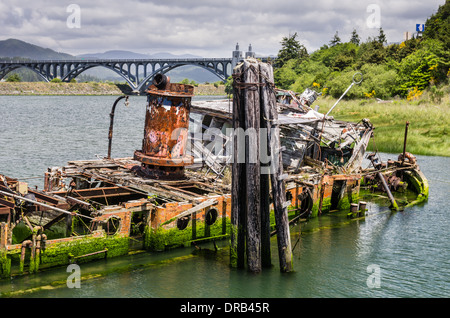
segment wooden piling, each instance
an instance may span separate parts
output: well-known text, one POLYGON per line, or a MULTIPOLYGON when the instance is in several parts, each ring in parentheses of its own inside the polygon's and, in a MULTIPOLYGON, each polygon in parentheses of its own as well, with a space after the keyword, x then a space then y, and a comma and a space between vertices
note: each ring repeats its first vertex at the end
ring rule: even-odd
POLYGON ((243 62, 244 72, 244 82, 246 86, 245 93, 245 154, 246 186, 247 226, 247 265, 249 270, 253 272, 257 272, 261 271, 262 264, 261 259, 261 225, 260 202, 260 165, 259 144, 260 140, 259 136, 260 128, 260 111, 259 90, 255 83, 259 83, 258 64, 256 60, 248 59, 243 62))
POLYGON ((258 272, 262 270, 261 251, 261 213, 260 198, 261 192, 259 145, 260 111, 258 81, 259 83, 258 67, 257 60, 246 60, 234 69, 233 120, 234 135, 232 177, 232 223, 231 264, 241 268, 246 260, 249 271, 258 272))
POLYGON ((365 214, 367 203, 364 201, 360 201, 359 204, 359 216, 364 216, 365 214))
POLYGON ((66 237, 70 237, 72 235, 73 227, 73 216, 69 214, 67 214, 65 218, 66 236, 66 237))
POLYGON ((351 203, 350 206, 350 211, 352 215, 352 217, 354 217, 358 216, 358 204, 354 203, 351 203))
POLYGON ((292 253, 288 215, 287 208, 289 204, 286 200, 286 193, 283 170, 281 145, 278 126, 278 115, 275 92, 274 90, 273 69, 270 64, 260 63, 261 82, 264 83, 262 91, 262 109, 266 123, 270 153, 270 162, 271 166, 270 177, 275 218, 276 223, 277 239, 280 268, 281 272, 289 272, 293 270, 292 257, 292 253))
POLYGON ((269 267, 272 265, 271 260, 270 234, 271 230, 270 219, 270 199, 269 195, 270 191, 270 182, 268 174, 261 174, 261 198, 260 202, 261 224, 261 259, 262 267, 269 267))
POLYGON ((244 268, 245 262, 245 234, 247 209, 245 204, 246 196, 246 183, 242 181, 245 180, 245 162, 240 161, 239 136, 235 133, 245 128, 245 110, 244 105, 245 101, 244 94, 244 89, 239 85, 242 80, 242 66, 238 64, 233 73, 235 85, 233 85, 233 126, 234 130, 233 139, 233 158, 232 167, 231 212, 230 255, 230 263, 232 267, 244 268))
POLYGON ((273 71, 272 66, 250 58, 245 60, 234 69, 233 100, 233 120, 234 136, 232 174, 232 201, 231 266, 243 267, 245 252, 248 269, 253 272, 260 272, 263 266, 271 266, 270 241, 270 225, 269 192, 271 187, 276 224, 278 248, 281 272, 287 272, 292 271, 292 260, 290 235, 288 219, 285 187, 282 160, 281 145, 277 125, 278 115, 273 80, 273 71), (268 145, 269 166, 261 166, 260 147, 261 141, 268 145), (242 160, 242 147, 245 148, 245 160, 242 160), (243 147, 242 140, 246 141, 243 147), (246 249, 241 248, 245 244, 246 249), (260 128, 264 128, 261 133, 260 128))
MULTIPOLYGON (((262 267, 269 267, 272 265, 271 260, 271 252, 270 239, 271 235, 270 214, 270 173, 270 163, 265 160, 265 164, 261 166, 261 174, 260 178, 261 182, 261 189, 260 187, 261 195, 260 207, 261 219, 261 249, 262 267)), ((270 153, 269 141, 267 132, 267 124, 264 111, 264 104, 269 99, 270 89, 267 85, 262 85, 260 87, 260 124, 261 130, 260 139, 260 146, 265 145, 265 149, 259 148, 268 153, 264 154, 264 155, 270 158, 270 153)), ((260 79, 260 83, 265 84, 261 74, 261 67, 259 70, 261 78, 260 79)), ((262 157, 263 153, 260 154, 262 157)))

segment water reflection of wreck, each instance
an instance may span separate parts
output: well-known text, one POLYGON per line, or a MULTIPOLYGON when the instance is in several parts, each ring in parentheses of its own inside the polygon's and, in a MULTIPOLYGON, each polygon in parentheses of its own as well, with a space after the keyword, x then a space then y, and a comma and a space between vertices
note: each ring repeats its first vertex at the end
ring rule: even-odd
MULTIPOLYGON (((40 268, 126 254, 133 250, 157 250, 209 240, 223 239, 230 234, 231 197, 230 192, 231 182, 229 169, 232 120, 232 101, 226 100, 196 102, 191 105, 192 89, 189 85, 172 84, 162 77, 149 89, 143 148, 129 158, 108 158, 69 162, 66 166, 49 168, 45 175, 44 191, 29 188, 25 182, 2 176, 0 181, 0 276, 6 276, 36 271, 40 268)), ((372 124, 366 118, 357 123, 338 121, 317 112, 310 107, 318 95, 308 90, 301 96, 279 90, 278 95, 279 124, 287 199, 289 203, 289 220, 306 219, 334 210, 349 209, 357 203, 361 184, 370 183, 388 191, 401 190, 407 187, 416 192, 419 200, 426 199, 428 194, 427 184, 413 157, 406 153, 397 160, 383 164, 374 160, 374 168, 362 170, 361 165, 368 144, 373 132, 372 124), (377 177, 382 174, 384 181, 377 177)))

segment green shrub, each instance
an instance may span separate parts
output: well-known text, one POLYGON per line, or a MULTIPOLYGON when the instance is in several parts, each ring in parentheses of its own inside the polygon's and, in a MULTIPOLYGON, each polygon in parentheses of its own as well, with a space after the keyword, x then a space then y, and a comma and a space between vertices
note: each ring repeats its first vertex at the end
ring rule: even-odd
POLYGON ((21 77, 17 74, 13 74, 9 76, 8 76, 6 80, 6 82, 21 82, 21 77))
MULTIPOLYGON (((388 69, 386 65, 366 64, 362 66, 360 71, 363 75, 363 80, 360 85, 355 85, 347 92, 346 97, 347 99, 356 98, 377 97, 383 99, 393 96, 393 93, 397 84, 398 78, 396 71, 392 69, 388 69)), ((330 95, 336 98, 340 97, 352 82, 353 76, 358 71, 350 70, 336 74, 338 75, 328 82, 329 92, 330 95)))

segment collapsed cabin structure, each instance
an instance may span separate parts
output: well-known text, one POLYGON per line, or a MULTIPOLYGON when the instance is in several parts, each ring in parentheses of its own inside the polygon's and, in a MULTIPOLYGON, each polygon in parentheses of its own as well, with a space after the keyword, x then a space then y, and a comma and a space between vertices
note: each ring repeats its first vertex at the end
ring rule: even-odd
MULTIPOLYGON (((132 157, 71 161, 61 167, 50 167, 45 173, 44 190, 31 189, 25 182, 0 175, 0 276, 5 277, 18 274, 35 272, 42 268, 127 254, 132 250, 144 250, 161 251, 168 248, 210 240, 224 239, 230 236, 232 218, 231 167, 233 156, 233 102, 229 100, 192 102, 193 86, 174 83, 167 77, 159 75, 148 89, 145 125, 142 149, 136 150, 132 157)), ((385 163, 378 162, 372 155, 373 168, 362 169, 362 162, 374 128, 368 119, 363 119, 358 123, 341 122, 319 113, 310 107, 318 95, 310 89, 300 96, 288 91, 276 90, 278 115, 277 126, 282 147, 283 181, 290 220, 307 219, 335 209, 350 209, 351 204, 357 204, 360 186, 368 184, 389 192, 409 188, 417 193, 417 201, 426 200, 428 195, 427 182, 413 156, 405 152, 396 160, 385 163)))

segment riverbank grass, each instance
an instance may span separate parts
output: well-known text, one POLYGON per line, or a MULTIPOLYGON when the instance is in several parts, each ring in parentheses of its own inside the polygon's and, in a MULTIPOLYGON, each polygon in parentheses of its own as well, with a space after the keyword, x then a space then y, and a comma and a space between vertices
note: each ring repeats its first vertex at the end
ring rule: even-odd
MULTIPOLYGON (((96 82, 72 83, 60 82, 57 81, 53 82, 0 82, 0 95, 113 95, 132 94, 132 89, 128 84, 122 83, 114 83, 110 82, 102 83, 96 82)), ((197 84, 194 90, 195 95, 201 95, 222 96, 226 95, 224 85, 212 84, 197 84)))
MULTIPOLYGON (((402 153, 406 121, 409 121, 406 151, 416 155, 443 156, 450 156, 450 141, 448 137, 450 124, 450 105, 449 96, 445 96, 440 103, 433 103, 425 99, 416 101, 396 100, 380 103, 376 99, 358 100, 342 100, 330 113, 335 119, 356 122, 367 117, 375 127, 374 138, 368 148, 370 151, 377 149, 382 152, 393 153, 402 153)), ((326 113, 334 104, 337 100, 327 97, 320 97, 314 104, 320 106, 319 112, 326 113)))

